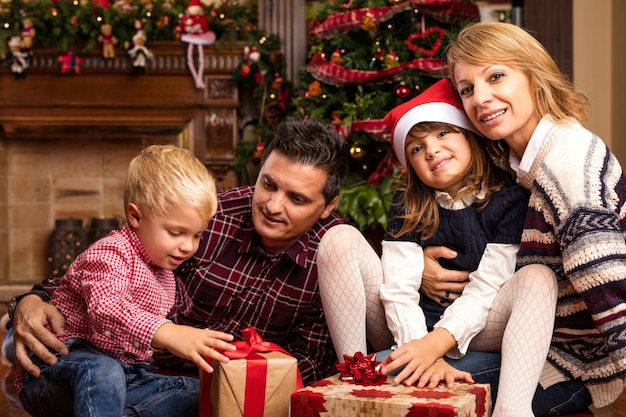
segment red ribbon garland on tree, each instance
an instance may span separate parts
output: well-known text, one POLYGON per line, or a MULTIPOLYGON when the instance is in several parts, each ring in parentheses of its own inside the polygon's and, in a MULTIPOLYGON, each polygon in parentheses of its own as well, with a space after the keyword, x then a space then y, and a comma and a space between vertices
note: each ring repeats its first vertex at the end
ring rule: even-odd
POLYGON ((474 3, 445 0, 425 0, 415 1, 415 0, 388 7, 366 8, 351 10, 341 13, 333 14, 320 23, 314 24, 310 31, 310 35, 314 38, 321 40, 335 36, 338 31, 345 31, 353 29, 360 29, 364 17, 369 17, 375 23, 386 21, 398 13, 415 8, 425 14, 429 15, 439 21, 449 23, 459 23, 476 20, 480 16, 478 8, 474 3))
POLYGON ((388 79, 394 79, 402 76, 401 72, 408 68, 421 70, 436 78, 442 78, 446 76, 447 68, 446 62, 440 59, 430 58, 420 58, 403 63, 396 67, 378 71, 354 70, 344 68, 326 60, 317 52, 311 59, 305 68, 314 78, 328 84, 361 84, 388 79))

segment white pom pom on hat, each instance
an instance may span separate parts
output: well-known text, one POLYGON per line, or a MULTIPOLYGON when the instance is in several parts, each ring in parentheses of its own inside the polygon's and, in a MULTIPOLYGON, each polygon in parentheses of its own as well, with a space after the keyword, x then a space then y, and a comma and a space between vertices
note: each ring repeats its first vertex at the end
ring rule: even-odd
POLYGON ((448 79, 442 79, 429 87, 416 97, 396 107, 387 114, 384 119, 391 133, 392 146, 398 160, 403 167, 407 169, 405 145, 407 135, 411 128, 420 122, 438 122, 445 123, 469 130, 480 134, 470 121, 466 114, 459 96, 450 83, 448 79))

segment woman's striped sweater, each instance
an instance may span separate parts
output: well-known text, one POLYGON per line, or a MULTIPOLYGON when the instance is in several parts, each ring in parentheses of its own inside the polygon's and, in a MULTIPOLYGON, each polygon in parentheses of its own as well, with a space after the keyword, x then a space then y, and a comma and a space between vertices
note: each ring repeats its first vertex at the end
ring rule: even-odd
POLYGON ((544 146, 537 156, 528 174, 519 179, 519 184, 532 191, 518 258, 518 268, 528 264, 541 263, 549 266, 555 271, 559 286, 555 328, 548 360, 568 378, 581 378, 591 393, 595 407, 601 407, 610 404, 623 392, 626 379, 626 179, 618 161, 600 139, 577 123, 554 124, 550 130, 544 146))

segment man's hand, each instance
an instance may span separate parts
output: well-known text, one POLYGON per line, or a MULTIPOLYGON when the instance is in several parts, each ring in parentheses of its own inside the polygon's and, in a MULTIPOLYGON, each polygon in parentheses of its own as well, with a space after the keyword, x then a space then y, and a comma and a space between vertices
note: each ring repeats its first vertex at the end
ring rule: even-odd
POLYGON ((15 349, 17 365, 37 379, 42 371, 29 358, 30 353, 34 354, 46 363, 51 365, 57 363, 57 358, 49 351, 48 347, 63 355, 68 353, 68 348, 54 335, 64 332, 65 319, 54 306, 44 302, 36 295, 29 295, 21 299, 16 308, 13 320, 14 327, 15 349), (50 332, 45 326, 49 324, 55 333, 50 332))
POLYGON ((458 255, 455 251, 443 246, 429 246, 423 249, 424 255, 424 270, 420 290, 430 298, 445 307, 458 298, 468 282, 469 271, 463 271, 451 270, 443 268, 439 262, 438 258, 453 259, 458 255), (441 302, 447 300, 449 302, 441 302))

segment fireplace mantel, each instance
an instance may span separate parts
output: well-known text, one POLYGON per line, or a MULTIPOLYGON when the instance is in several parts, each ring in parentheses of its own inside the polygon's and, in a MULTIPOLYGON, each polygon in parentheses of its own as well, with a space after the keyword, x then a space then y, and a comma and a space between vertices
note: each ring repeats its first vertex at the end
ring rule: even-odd
POLYGON ((155 55, 142 74, 135 73, 125 51, 119 48, 115 58, 105 61, 98 50, 81 56, 80 73, 62 73, 58 52, 36 48, 24 79, 15 78, 9 67, 0 66, 0 303, 48 275, 48 241, 57 219, 71 218, 84 220, 85 228, 94 217, 124 219, 123 190, 128 163, 144 143, 174 143, 189 149, 203 162, 216 178, 219 189, 237 186, 237 175, 230 167, 239 133, 237 118, 240 102, 238 86, 231 77, 241 60, 243 47, 225 50, 204 47, 204 88, 198 90, 187 66, 186 45, 180 42, 153 42, 148 45, 155 55))
POLYGON ((3 136, 20 138, 77 135, 88 138, 95 133, 123 137, 135 136, 145 138, 162 135, 177 135, 181 145, 187 147, 204 162, 224 188, 236 185, 228 174, 238 136, 237 110, 240 105, 237 86, 232 80, 232 74, 242 58, 242 49, 221 50, 211 47, 204 47, 204 89, 197 89, 187 65, 187 49, 185 44, 178 42, 155 42, 148 45, 154 54, 154 59, 148 62, 144 73, 134 73, 129 56, 119 48, 114 59, 104 60, 98 50, 81 56, 80 73, 62 73, 58 53, 52 50, 35 49, 23 79, 15 78, 9 68, 0 69, 0 124, 3 136))

